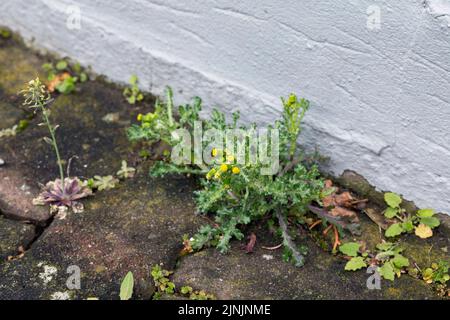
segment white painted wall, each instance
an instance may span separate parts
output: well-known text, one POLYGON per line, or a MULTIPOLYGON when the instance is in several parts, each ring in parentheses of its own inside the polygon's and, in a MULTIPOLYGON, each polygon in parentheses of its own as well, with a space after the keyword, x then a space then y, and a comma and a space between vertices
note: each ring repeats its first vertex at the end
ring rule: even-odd
POLYGON ((360 173, 380 189, 398 192, 424 207, 431 207, 450 213, 450 4, 450 0, 326 0, 318 1, 296 0, 198 0, 129 0, 117 1, 95 0, 1 0, 0 5, 0 22, 18 31, 28 39, 35 38, 37 45, 72 57, 117 81, 127 81, 130 74, 137 73, 144 87, 158 94, 166 84, 183 91, 178 97, 180 102, 194 95, 200 95, 208 105, 218 105, 227 110, 241 109, 246 121, 271 122, 280 111, 279 97, 295 91, 312 101, 312 109, 307 116, 303 142, 310 146, 317 145, 322 154, 331 156, 330 170, 339 175, 344 169, 352 169, 360 173), (379 5, 381 16, 380 30, 369 30, 367 10, 370 5, 379 5), (73 4, 81 8, 81 29, 71 30, 65 25, 73 4))

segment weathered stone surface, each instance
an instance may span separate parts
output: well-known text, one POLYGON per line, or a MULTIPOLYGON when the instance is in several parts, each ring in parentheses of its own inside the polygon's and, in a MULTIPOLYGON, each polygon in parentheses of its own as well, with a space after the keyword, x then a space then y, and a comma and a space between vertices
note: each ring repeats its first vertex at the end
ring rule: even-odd
POLYGON ((40 224, 45 224, 47 220, 51 217, 49 209, 46 207, 38 207, 33 205, 32 200, 39 194, 39 189, 32 176, 27 177, 22 174, 19 169, 10 170, 10 165, 7 161, 5 165, 0 167, 0 212, 6 216, 15 218, 16 219, 26 220, 40 224))
POLYGON ((150 298, 154 290, 150 272, 152 266, 161 263, 168 269, 173 268, 178 255, 182 247, 182 234, 194 232, 198 228, 200 220, 194 214, 194 208, 192 200, 192 183, 185 179, 165 180, 150 180, 144 176, 134 180, 127 181, 116 189, 99 193, 86 202, 86 211, 80 214, 71 214, 64 220, 55 220, 51 225, 20 261, 15 261, 1 267, 0 274, 0 299, 16 298, 23 299, 48 299, 56 292, 70 291, 71 298, 98 297, 102 299, 113 299, 118 297, 121 280, 128 271, 133 271, 136 283, 136 297, 150 298), (65 272, 70 265, 79 266, 82 274, 81 279, 82 289, 69 291, 66 287, 66 281, 69 275, 65 272), (57 276, 45 286, 40 277, 44 265, 56 267, 57 276), (4 294, 6 288, 15 293, 4 294))
POLYGON ((221 254, 216 250, 212 249, 205 250, 183 258, 172 279, 178 287, 186 285, 199 289, 203 289, 213 294, 219 299, 434 299, 438 298, 430 286, 421 281, 405 275, 393 282, 382 280, 381 285, 381 290, 368 290, 366 283, 369 275, 364 271, 352 272, 344 271, 346 260, 333 256, 327 252, 322 251, 317 245, 307 238, 302 240, 309 248, 305 266, 301 268, 297 268, 292 265, 282 261, 282 250, 272 251, 262 249, 260 245, 273 246, 278 241, 260 238, 261 233, 257 233, 259 241, 253 254, 247 254, 237 242, 226 256, 221 254))
POLYGON ((29 245, 34 238, 35 234, 35 227, 31 225, 16 221, 6 219, 0 215, 0 263, 4 262, 9 256, 17 255, 20 246, 24 248, 29 245))
POLYGON ((24 88, 24 84, 38 76, 45 79, 41 66, 45 61, 43 57, 36 53, 28 50, 25 50, 20 39, 16 35, 14 37, 6 40, 0 41, 0 92, 6 97, 10 99, 15 99, 17 93, 24 88))
POLYGON ((0 101, 0 130, 5 129, 12 128, 13 126, 18 124, 20 120, 24 117, 24 112, 20 109, 11 104, 4 101, 0 101))

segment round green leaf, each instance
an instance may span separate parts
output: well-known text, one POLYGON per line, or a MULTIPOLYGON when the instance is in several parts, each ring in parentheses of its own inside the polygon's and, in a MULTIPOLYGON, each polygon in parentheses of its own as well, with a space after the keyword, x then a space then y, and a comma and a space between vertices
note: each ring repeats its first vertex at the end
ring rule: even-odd
POLYGON ((394 266, 400 269, 404 267, 408 267, 409 266, 409 262, 408 258, 405 257, 399 254, 397 254, 392 260, 392 264, 393 262, 394 266))
POLYGON ((354 242, 350 242, 344 244, 339 247, 339 251, 345 255, 352 257, 356 257, 358 253, 360 246, 360 244, 354 242))
POLYGON ((389 207, 385 210, 384 214, 386 218, 391 219, 395 217, 398 211, 396 208, 389 207))
POLYGON ((379 272, 382 277, 387 280, 394 281, 395 277, 394 269, 390 262, 386 262, 383 266, 378 269, 379 272))
POLYGON ((345 267, 345 270, 350 271, 354 271, 358 270, 367 266, 365 262, 363 257, 354 257, 349 261, 348 261, 345 267))
POLYGON ((56 69, 60 71, 64 70, 66 69, 68 65, 66 61, 63 60, 59 61, 56 65, 56 69))
POLYGON ((436 212, 432 209, 422 209, 417 212, 417 216, 421 218, 430 217, 432 217, 435 213, 436 212))
POLYGON ((401 197, 395 193, 389 192, 390 193, 385 193, 384 196, 385 201, 390 207, 395 208, 399 207, 402 201, 401 197))
POLYGON ((424 217, 422 218, 421 218, 420 222, 425 225, 429 226, 430 228, 434 228, 440 225, 440 222, 438 218, 434 217, 424 217))
POLYGON ((386 237, 394 237, 399 235, 404 231, 400 223, 396 223, 394 224, 393 224, 387 229, 385 233, 386 237))

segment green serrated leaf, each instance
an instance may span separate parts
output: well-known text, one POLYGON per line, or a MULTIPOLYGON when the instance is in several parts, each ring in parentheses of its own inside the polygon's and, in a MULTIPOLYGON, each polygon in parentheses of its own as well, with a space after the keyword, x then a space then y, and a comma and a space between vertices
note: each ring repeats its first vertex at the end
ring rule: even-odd
POLYGON ((387 280, 394 281, 395 277, 395 274, 394 269, 391 263, 392 262, 386 262, 383 266, 378 269, 379 272, 382 277, 387 280))
POLYGON ((384 214, 386 218, 391 219, 395 217, 398 212, 398 209, 396 208, 389 207, 385 210, 384 214))
POLYGON ((385 235, 387 237, 394 237, 400 235, 404 230, 401 224, 400 223, 397 223, 393 224, 386 230, 385 235))
POLYGON ((391 261, 394 265, 395 267, 400 269, 404 267, 408 267, 410 263, 409 262, 408 258, 405 257, 399 254, 397 254, 391 261))
POLYGON ((132 272, 128 272, 124 279, 123 280, 120 289, 120 299, 123 300, 128 300, 132 297, 134 284, 134 280, 132 272))
POLYGON ((384 196, 385 201, 390 207, 394 208, 398 208, 402 201, 401 197, 395 193, 389 192, 390 193, 385 193, 384 196))
POLYGON ((345 267, 345 270, 350 271, 355 271, 365 267, 367 267, 367 265, 365 262, 363 257, 353 257, 352 259, 348 261, 345 267))
POLYGON ((339 247, 339 251, 344 254, 351 257, 356 257, 358 254, 359 249, 361 245, 358 243, 353 242, 349 242, 344 244, 339 247))
POLYGON ((440 224, 440 222, 438 218, 430 216, 431 217, 423 217, 420 219, 420 223, 421 223, 432 228, 438 227, 440 224))

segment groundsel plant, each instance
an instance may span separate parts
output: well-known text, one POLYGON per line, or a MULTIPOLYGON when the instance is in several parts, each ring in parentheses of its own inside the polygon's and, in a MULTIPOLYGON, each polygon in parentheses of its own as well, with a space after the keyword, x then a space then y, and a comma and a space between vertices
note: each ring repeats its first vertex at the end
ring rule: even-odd
POLYGON ((24 97, 24 104, 31 108, 36 113, 40 113, 44 122, 39 125, 46 125, 51 138, 45 137, 44 140, 53 147, 56 157, 59 170, 60 179, 48 182, 44 187, 38 198, 34 199, 34 204, 49 204, 57 209, 58 212, 62 212, 64 208, 71 207, 77 212, 82 211, 83 207, 77 200, 93 194, 91 190, 83 185, 81 181, 77 178, 65 178, 63 166, 56 138, 55 132, 59 126, 53 126, 50 121, 50 112, 49 105, 51 101, 51 96, 44 84, 37 78, 28 83, 26 89, 21 91, 24 97))
POLYGON ((297 246, 291 234, 290 225, 304 222, 303 216, 308 212, 308 205, 314 201, 320 202, 321 192, 324 185, 315 166, 308 168, 301 163, 302 158, 296 144, 301 130, 301 122, 309 106, 309 102, 292 94, 286 99, 282 99, 283 107, 282 118, 266 128, 258 128, 255 123, 248 126, 238 124, 239 114, 233 112, 231 121, 227 121, 225 114, 214 109, 209 119, 201 120, 198 115, 201 110, 201 99, 195 98, 192 105, 179 106, 177 120, 173 116, 172 92, 169 88, 166 103, 157 101, 154 112, 138 116, 139 125, 135 125, 128 130, 130 141, 145 140, 151 143, 162 141, 172 147, 171 157, 156 163, 150 173, 155 176, 163 176, 167 174, 193 174, 199 176, 203 188, 195 193, 198 211, 203 214, 210 214, 214 216, 214 223, 200 228, 199 232, 189 239, 188 245, 195 250, 208 246, 215 246, 224 254, 230 247, 230 241, 235 238, 240 240, 244 238, 245 226, 253 222, 268 220, 273 227, 277 222, 285 249, 284 258, 301 267, 304 262, 301 248, 297 246))

